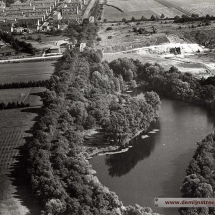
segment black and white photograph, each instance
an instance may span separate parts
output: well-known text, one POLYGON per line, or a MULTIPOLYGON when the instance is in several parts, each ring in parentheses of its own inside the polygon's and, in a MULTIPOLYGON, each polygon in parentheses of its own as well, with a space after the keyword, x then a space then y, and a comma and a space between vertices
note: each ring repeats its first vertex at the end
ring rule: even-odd
POLYGON ((215 215, 215 0, 0 0, 0 215, 215 215))

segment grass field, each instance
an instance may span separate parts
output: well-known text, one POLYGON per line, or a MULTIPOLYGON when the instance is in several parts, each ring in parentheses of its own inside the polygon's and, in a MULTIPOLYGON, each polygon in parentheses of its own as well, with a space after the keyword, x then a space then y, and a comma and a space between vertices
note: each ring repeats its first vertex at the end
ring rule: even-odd
MULTIPOLYGON (((28 214, 31 207, 35 208, 34 202, 31 206, 22 200, 25 198, 27 198, 28 192, 25 187, 16 187, 15 179, 12 175, 14 170, 14 166, 17 165, 17 156, 19 156, 19 149, 25 142, 25 138, 30 135, 26 132, 34 125, 34 120, 37 115, 34 111, 30 112, 23 109, 13 109, 9 110, 4 110, 0 111, 0 215, 24 215, 28 214)), ((20 171, 20 177, 23 177, 20 171)))
POLYGON ((45 90, 46 89, 42 87, 42 88, 37 87, 35 88, 30 88, 12 89, 4 89, 0 90, 0 103, 3 102, 7 103, 10 102, 22 102, 26 104, 30 103, 30 106, 35 106, 42 105, 42 103, 39 96, 37 95, 36 94, 45 90))
POLYGON ((32 34, 20 35, 16 35, 15 38, 22 40, 28 43, 31 43, 33 46, 34 47, 38 49, 42 49, 47 48, 53 45, 56 41, 63 40, 68 40, 70 39, 66 36, 61 35, 57 36, 53 36, 45 34, 34 33, 32 34), (36 41, 35 38, 36 40, 39 36, 41 38, 41 42, 36 41), (29 36, 33 38, 31 40, 25 39, 24 38, 24 37, 28 38, 29 36))
POLYGON ((21 82, 35 81, 42 80, 48 80, 53 72, 54 72, 55 61, 45 61, 41 62, 26 62, 22 63, 4 64, 0 64, 0 84, 8 83, 21 82))

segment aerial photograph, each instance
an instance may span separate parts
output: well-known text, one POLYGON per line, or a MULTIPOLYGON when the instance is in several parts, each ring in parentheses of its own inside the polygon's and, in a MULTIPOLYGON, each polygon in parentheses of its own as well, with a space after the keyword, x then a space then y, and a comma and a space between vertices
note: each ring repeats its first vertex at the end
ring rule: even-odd
POLYGON ((215 0, 0 0, 0 215, 215 215, 215 0))

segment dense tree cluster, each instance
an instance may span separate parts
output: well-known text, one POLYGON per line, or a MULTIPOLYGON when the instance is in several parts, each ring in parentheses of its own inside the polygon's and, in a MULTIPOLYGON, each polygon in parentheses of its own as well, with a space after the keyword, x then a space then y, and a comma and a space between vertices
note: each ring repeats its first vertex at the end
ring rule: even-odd
POLYGON ((12 47, 19 53, 20 52, 24 52, 34 55, 36 51, 36 50, 32 45, 31 43, 26 43, 25 41, 21 41, 16 38, 15 39, 13 35, 3 31, 0 31, 0 38, 7 43, 9 43, 11 46, 12 47))
POLYGON ((75 22, 70 22, 66 30, 65 29, 65 34, 70 37, 73 41, 73 43, 76 39, 78 45, 81 43, 86 43, 89 47, 93 45, 94 41, 97 36, 97 32, 99 28, 98 23, 95 21, 94 23, 90 23, 89 20, 84 20, 82 24, 79 24, 75 22))
POLYGON ((203 78, 200 80, 194 77, 189 73, 182 73, 174 66, 169 69, 169 71, 165 71, 158 63, 153 64, 149 63, 143 64, 138 60, 124 58, 122 59, 118 59, 110 62, 110 67, 116 73, 121 75, 127 81, 136 80, 137 84, 144 87, 145 89, 154 91, 161 95, 175 99, 198 104, 201 104, 213 109, 215 106, 215 90, 214 77, 210 77, 206 79, 203 78))
MULTIPOLYGON (((145 99, 139 101, 128 96, 119 94, 125 83, 121 75, 115 74, 110 68, 107 62, 101 62, 102 57, 101 52, 96 52, 92 50, 86 50, 81 53, 75 49, 70 52, 66 52, 62 58, 58 61, 59 66, 51 79, 47 91, 42 94, 42 99, 44 104, 43 113, 36 125, 34 132, 32 141, 28 145, 29 150, 28 159, 28 171, 31 184, 34 195, 43 207, 42 215, 51 214, 55 215, 62 214, 84 215, 119 214, 145 214, 150 209, 127 207, 123 208, 116 195, 100 184, 99 180, 92 173, 91 167, 82 152, 83 130, 98 126, 102 126, 107 127, 109 122, 119 127, 126 121, 133 133, 140 127, 141 129, 147 127, 147 123, 153 120, 156 115, 160 101, 158 95, 152 92, 145 94, 145 99), (113 123, 113 114, 120 120, 113 123), (135 122, 135 118, 131 116, 133 113, 138 118, 138 122, 135 122)), ((107 130, 111 133, 111 127, 107 130)))
MULTIPOLYGON (((215 176, 214 172, 215 158, 214 156, 215 152, 215 134, 213 133, 206 137, 203 141, 199 143, 194 155, 189 164, 187 171, 186 170, 187 175, 184 180, 181 190, 183 197, 196 198, 213 198, 213 193, 215 186, 215 176)), ((185 215, 193 215, 198 214, 211 215, 215 213, 215 209, 206 207, 204 208, 180 208, 180 214, 185 215)))
POLYGON ((182 17, 176 16, 175 15, 174 22, 177 23, 182 23, 196 21, 201 21, 210 22, 211 20, 215 20, 215 17, 213 16, 208 15, 199 17, 198 14, 192 14, 192 16, 188 16, 184 15, 182 17))
POLYGON ((148 92, 144 94, 144 99, 139 100, 132 98, 128 97, 120 104, 116 102, 113 102, 110 107, 110 116, 103 125, 103 129, 104 127, 107 136, 119 144, 125 143, 127 139, 129 139, 140 130, 146 130, 157 115, 157 112, 161 103, 159 98, 157 94, 153 92, 148 92))
POLYGON ((49 80, 39 80, 41 81, 36 81, 20 82, 16 82, 10 83, 0 84, 0 89, 7 89, 22 88, 38 87, 48 87, 49 85, 49 80))

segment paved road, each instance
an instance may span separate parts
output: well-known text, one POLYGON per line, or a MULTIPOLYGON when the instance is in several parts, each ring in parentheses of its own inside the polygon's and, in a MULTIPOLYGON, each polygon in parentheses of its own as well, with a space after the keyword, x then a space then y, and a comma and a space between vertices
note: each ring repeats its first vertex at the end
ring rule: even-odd
POLYGON ((60 55, 53 56, 43 57, 36 57, 28 58, 16 59, 0 60, 0 64, 3 63, 7 63, 18 62, 33 61, 37 61, 50 60, 57 59, 63 56, 62 54, 60 55))

